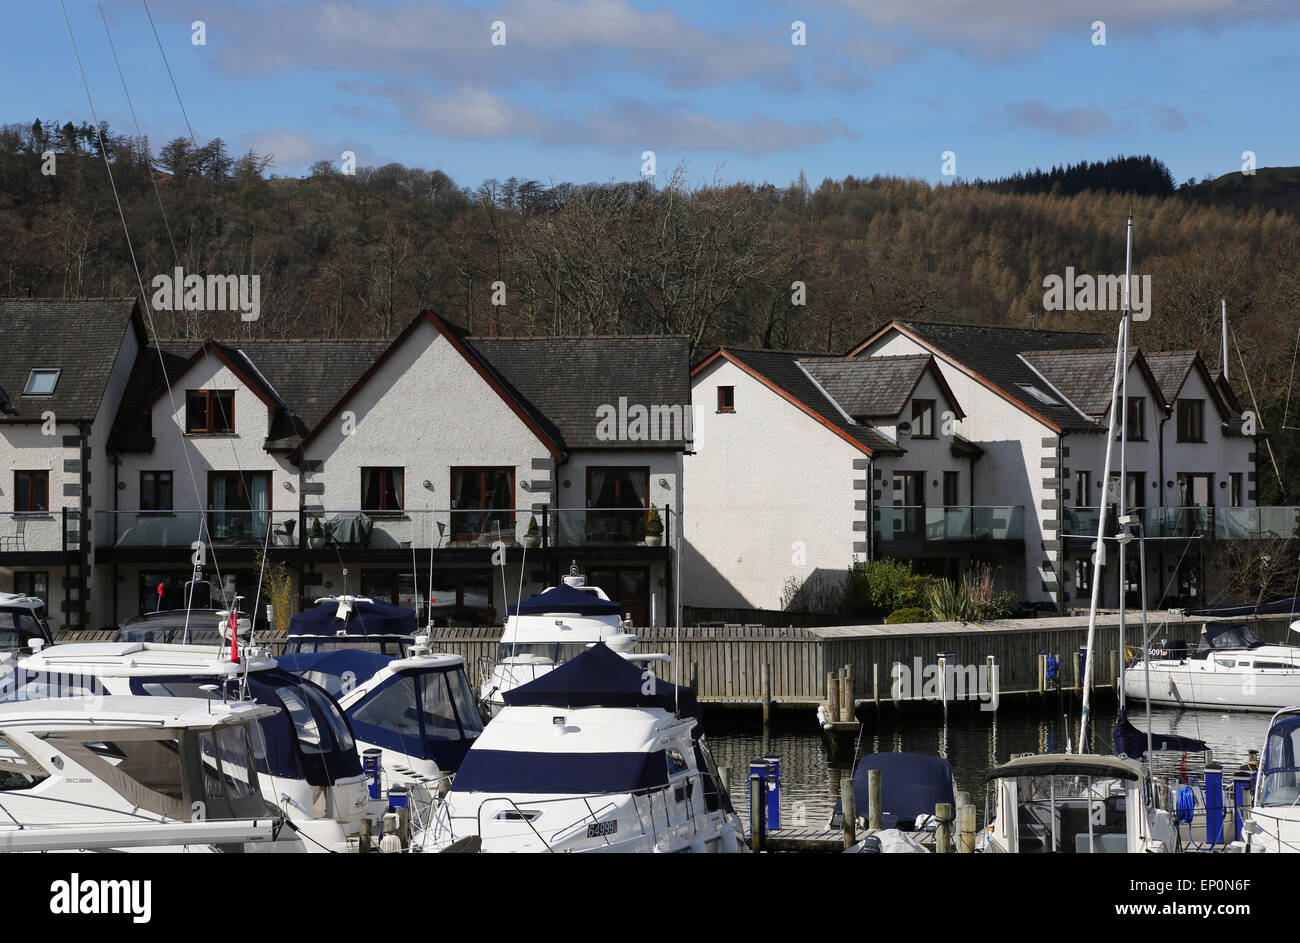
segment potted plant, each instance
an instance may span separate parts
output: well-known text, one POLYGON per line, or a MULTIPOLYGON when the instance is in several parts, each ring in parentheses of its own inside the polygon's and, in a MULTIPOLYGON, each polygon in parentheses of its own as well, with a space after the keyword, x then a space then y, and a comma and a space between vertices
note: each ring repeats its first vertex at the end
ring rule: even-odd
POLYGON ((662 536, 664 527, 656 508, 652 505, 647 518, 645 529, 645 545, 652 547, 660 546, 662 542, 662 536))
POLYGON ((326 539, 320 518, 317 517, 312 519, 312 524, 309 532, 308 543, 310 548, 314 550, 322 549, 325 545, 326 539))
POLYGON ((525 547, 530 549, 538 547, 539 541, 539 527, 535 515, 532 515, 526 533, 524 541, 525 547))

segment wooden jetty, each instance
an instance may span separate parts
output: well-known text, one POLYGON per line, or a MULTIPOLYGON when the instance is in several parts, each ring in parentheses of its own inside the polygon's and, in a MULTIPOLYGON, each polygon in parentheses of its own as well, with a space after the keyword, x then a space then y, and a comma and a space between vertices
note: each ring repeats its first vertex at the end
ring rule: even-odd
MULTIPOLYGON (((936 623, 818 627, 711 626, 636 628, 641 651, 677 652, 666 679, 690 685, 705 706, 759 708, 767 715, 776 710, 830 708, 827 677, 844 669, 851 678, 853 712, 939 699, 913 676, 941 663, 954 668, 955 687, 938 691, 945 702, 975 699, 971 693, 994 692, 999 699, 1047 693, 1044 665, 1048 654, 1059 661, 1062 689, 1081 692, 1081 657, 1087 629, 1086 615, 977 623, 936 623), (894 680, 906 670, 912 683, 900 691, 894 680)), ((436 629, 431 641, 436 650, 463 655, 472 685, 479 685, 484 668, 494 663, 499 652, 501 626, 436 629)), ((1113 687, 1118 673, 1118 616, 1110 613, 1098 616, 1094 688, 1113 687)), ((1153 637, 1195 642, 1205 618, 1151 614, 1153 637)), ((1252 629, 1265 641, 1284 641, 1288 634, 1285 618, 1252 620, 1252 629)), ((56 632, 56 642, 110 640, 113 631, 69 631, 56 632)), ((284 633, 259 630, 256 640, 276 653, 284 649, 284 633)), ((1141 628, 1130 618, 1128 643, 1138 641, 1141 628)))

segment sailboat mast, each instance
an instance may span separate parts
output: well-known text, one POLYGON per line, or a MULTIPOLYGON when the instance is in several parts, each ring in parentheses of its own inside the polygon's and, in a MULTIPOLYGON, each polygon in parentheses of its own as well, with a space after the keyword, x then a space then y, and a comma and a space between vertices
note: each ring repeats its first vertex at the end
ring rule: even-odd
MULTIPOLYGON (((1126 228, 1126 271, 1124 284, 1121 332, 1123 339, 1123 350, 1121 387, 1119 500, 1118 519, 1122 522, 1128 513, 1127 500, 1127 459, 1126 455, 1128 410, 1127 381, 1129 370, 1129 328, 1130 324, 1133 218, 1131 207, 1126 228)), ((1118 553, 1119 613, 1118 641, 1119 657, 1118 699, 1121 711, 1126 707, 1126 695, 1123 681, 1125 668, 1126 602, 1127 575, 1126 564, 1126 541, 1120 540, 1118 553)))
POLYGON ((1109 480, 1116 429, 1123 351, 1126 345, 1125 324, 1122 320, 1117 342, 1104 464, 1101 480, 1104 484, 1101 490, 1098 508, 1097 539, 1094 545, 1090 608, 1085 653, 1085 664, 1082 682, 1082 708, 1079 732, 1079 753, 1085 752, 1087 744, 1086 734, 1091 706, 1091 694, 1097 613, 1101 589, 1102 571, 1105 561, 1105 524, 1109 493, 1109 480))

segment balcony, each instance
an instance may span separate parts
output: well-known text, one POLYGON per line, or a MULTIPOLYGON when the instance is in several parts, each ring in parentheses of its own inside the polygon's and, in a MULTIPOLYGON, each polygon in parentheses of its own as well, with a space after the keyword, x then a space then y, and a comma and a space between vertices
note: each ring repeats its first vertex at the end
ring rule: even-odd
POLYGON ((670 509, 659 509, 663 532, 658 539, 646 532, 649 511, 641 508, 593 509, 557 509, 506 508, 500 509, 431 509, 384 512, 327 509, 322 511, 287 510, 151 511, 96 511, 95 545, 103 551, 121 552, 124 557, 144 558, 149 551, 186 550, 199 538, 215 549, 230 548, 250 555, 262 546, 334 556, 341 551, 398 552, 433 548, 443 551, 493 551, 499 544, 509 549, 652 548, 670 545, 672 520, 670 509), (535 534, 528 533, 534 519, 537 527, 535 534))
MULTIPOLYGON (((1300 536, 1300 507, 1244 507, 1226 508, 1204 507, 1173 507, 1169 508, 1142 508, 1140 512, 1145 536, 1167 538, 1198 538, 1218 540, 1286 540, 1300 536)), ((1067 536, 1096 538, 1099 511, 1094 508, 1067 509, 1065 513, 1065 532, 1067 536)), ((1106 536, 1114 535, 1118 529, 1117 516, 1112 508, 1107 519, 1106 536)))
POLYGON ((901 544, 933 546, 937 549, 944 544, 989 543, 1007 549, 1024 542, 1024 514, 1022 506, 992 506, 930 507, 888 506, 875 508, 873 526, 875 541, 882 552, 901 544))
POLYGON ((0 512, 0 560, 14 564, 48 562, 62 562, 66 554, 76 554, 80 547, 80 511, 74 508, 60 508, 47 512, 0 512))

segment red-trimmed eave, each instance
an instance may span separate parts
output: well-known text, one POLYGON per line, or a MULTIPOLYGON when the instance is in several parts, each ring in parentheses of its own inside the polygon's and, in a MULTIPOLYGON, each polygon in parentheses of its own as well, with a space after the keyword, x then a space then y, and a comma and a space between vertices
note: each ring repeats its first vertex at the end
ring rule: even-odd
POLYGON ((833 424, 808 406, 732 355, 723 348, 720 348, 691 370, 692 378, 720 357, 725 359, 736 366, 844 440, 870 457, 874 457, 873 451, 866 445, 853 438, 846 432, 833 424))
POLYGON ((850 351, 846 356, 855 357, 864 349, 893 328, 916 342, 936 357, 942 359, 969 376, 988 389, 1042 424, 1052 431, 1059 434, 1063 431, 1062 427, 1048 419, 973 370, 948 356, 942 351, 906 328, 901 322, 891 321, 850 351))
POLYGON ((206 355, 211 354, 232 371, 244 386, 253 392, 264 404, 273 409, 282 405, 264 391, 260 383, 254 381, 239 367, 234 363, 214 341, 208 340, 177 370, 167 380, 149 399, 146 405, 151 410, 168 388, 176 383, 206 355))
POLYGON ((422 311, 398 336, 329 411, 316 426, 311 429, 291 455, 291 460, 296 463, 301 460, 306 448, 328 424, 336 418, 345 406, 369 381, 396 351, 424 321, 430 323, 475 370, 547 449, 557 461, 564 461, 564 451, 539 426, 516 399, 510 395, 479 359, 448 328, 446 324, 430 310, 422 311))

